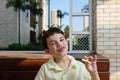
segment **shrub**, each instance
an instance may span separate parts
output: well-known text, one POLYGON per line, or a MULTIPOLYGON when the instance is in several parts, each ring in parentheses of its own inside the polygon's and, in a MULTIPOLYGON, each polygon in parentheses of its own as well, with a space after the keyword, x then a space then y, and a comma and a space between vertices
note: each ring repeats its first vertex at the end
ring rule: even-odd
POLYGON ((14 44, 10 44, 8 48, 10 50, 43 50, 42 46, 39 45, 41 44, 33 44, 35 45, 30 44, 24 45, 26 44, 20 45, 22 44, 12 43, 14 44))

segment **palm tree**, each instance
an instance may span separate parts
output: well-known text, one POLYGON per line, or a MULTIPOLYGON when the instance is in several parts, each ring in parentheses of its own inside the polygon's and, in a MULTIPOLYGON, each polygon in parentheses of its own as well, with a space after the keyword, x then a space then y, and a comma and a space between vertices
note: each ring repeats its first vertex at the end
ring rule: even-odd
POLYGON ((57 15, 60 19, 60 28, 62 28, 62 17, 63 19, 65 15, 69 15, 68 14, 67 12, 63 12, 60 10, 58 10, 57 13, 57 15))
POLYGON ((35 15, 39 15, 38 14, 42 15, 43 11, 40 7, 39 9, 39 6, 40 4, 36 2, 34 2, 31 0, 7 0, 6 7, 7 8, 13 7, 15 12, 19 11, 18 12, 18 20, 19 18, 18 25, 18 42, 20 45, 20 10, 24 11, 28 9, 28 11, 29 9, 31 13, 35 15))
POLYGON ((88 13, 89 11, 89 5, 85 5, 81 11, 84 13, 88 13))
POLYGON ((15 12, 17 12, 18 9, 18 20, 19 18, 18 25, 19 29, 18 30, 18 42, 20 45, 20 10, 23 3, 23 1, 19 0, 7 0, 6 8, 13 7, 15 12))
POLYGON ((38 2, 36 2, 32 0, 30 0, 30 5, 27 6, 29 7, 26 7, 27 10, 28 8, 33 15, 38 15, 42 16, 43 14, 43 10, 44 9, 40 8, 40 3, 38 2))

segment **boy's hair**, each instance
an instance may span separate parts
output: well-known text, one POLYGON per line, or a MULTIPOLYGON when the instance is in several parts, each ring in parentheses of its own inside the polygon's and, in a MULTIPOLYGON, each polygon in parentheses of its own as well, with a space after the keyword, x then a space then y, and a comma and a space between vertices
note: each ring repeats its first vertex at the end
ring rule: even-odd
POLYGON ((48 49, 47 43, 46 40, 47 38, 55 33, 59 33, 64 35, 64 32, 58 28, 54 27, 49 28, 47 31, 46 30, 42 37, 42 47, 43 45, 44 49, 48 49))

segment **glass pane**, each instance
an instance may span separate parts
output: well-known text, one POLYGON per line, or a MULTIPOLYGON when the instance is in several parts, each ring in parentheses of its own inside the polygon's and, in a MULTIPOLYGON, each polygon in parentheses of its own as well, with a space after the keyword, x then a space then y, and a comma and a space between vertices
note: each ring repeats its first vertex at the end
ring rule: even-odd
POLYGON ((72 3, 73 12, 75 12, 88 13, 89 11, 89 0, 72 0, 73 2, 72 1, 73 5, 72 3))
POLYGON ((83 31, 81 32, 85 31, 89 31, 89 16, 74 16, 73 18, 72 16, 72 21, 73 25, 72 23, 73 31, 83 31))

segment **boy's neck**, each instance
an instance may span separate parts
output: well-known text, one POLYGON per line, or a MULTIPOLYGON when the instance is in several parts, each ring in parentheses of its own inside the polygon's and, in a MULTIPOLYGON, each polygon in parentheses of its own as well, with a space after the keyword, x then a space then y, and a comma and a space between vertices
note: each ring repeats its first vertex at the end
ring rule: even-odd
POLYGON ((60 59, 55 60, 56 64, 65 70, 66 69, 68 68, 70 64, 70 60, 68 56, 66 56, 60 59))

